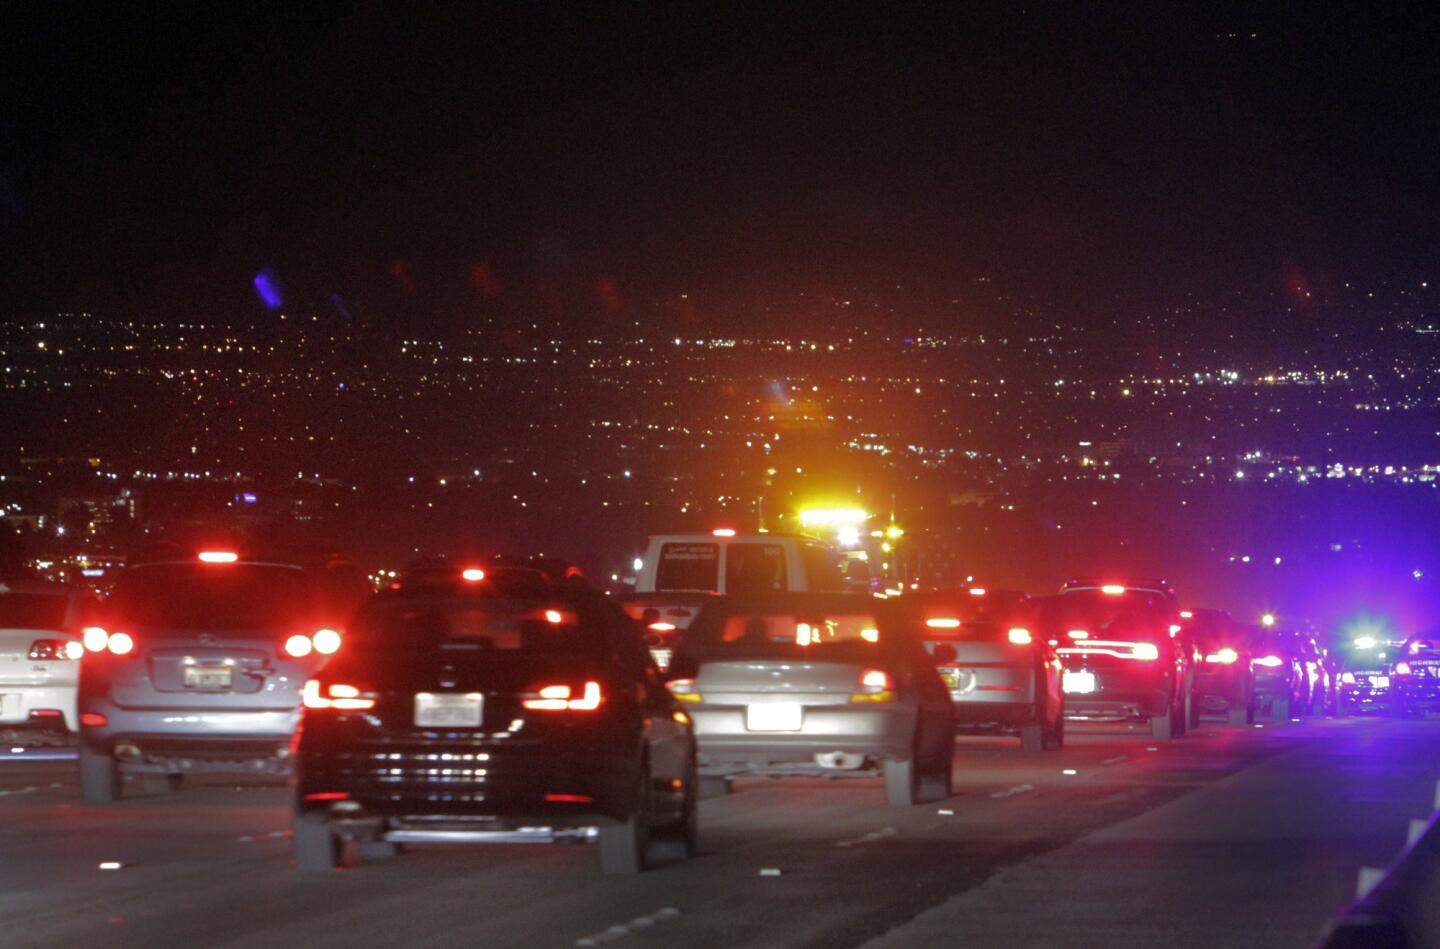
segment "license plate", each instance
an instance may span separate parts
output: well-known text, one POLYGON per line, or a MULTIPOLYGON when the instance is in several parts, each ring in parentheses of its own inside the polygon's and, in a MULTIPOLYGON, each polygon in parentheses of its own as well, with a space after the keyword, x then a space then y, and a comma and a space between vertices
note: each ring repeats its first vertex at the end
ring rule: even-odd
POLYGON ((1389 676, 1373 676, 1368 680, 1373 688, 1387 688, 1390 684, 1389 676))
POLYGON ((232 667, 225 665, 185 665, 183 675, 183 683, 186 688, 213 690, 222 690, 231 688, 233 679, 233 672, 232 667))
POLYGON ((1087 671, 1067 671, 1063 673, 1062 686, 1063 692, 1081 694, 1092 693, 1097 690, 1097 681, 1094 673, 1087 671))
POLYGON ((481 693, 418 693, 415 699, 415 724, 422 727, 480 727, 482 719, 483 698, 481 693))
POLYGON ((673 655, 673 650, 669 648, 657 648, 650 648, 651 655, 657 667, 662 671, 667 669, 673 655))
POLYGON ((801 729, 803 714, 800 704, 784 703, 771 703, 767 704, 747 706, 746 730, 755 731, 797 731, 801 729))

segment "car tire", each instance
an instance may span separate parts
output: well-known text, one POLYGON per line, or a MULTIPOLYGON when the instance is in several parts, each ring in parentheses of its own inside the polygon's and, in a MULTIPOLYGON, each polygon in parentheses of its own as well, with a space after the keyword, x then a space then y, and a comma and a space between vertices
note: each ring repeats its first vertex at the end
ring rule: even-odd
POLYGON ((1231 705, 1227 711, 1227 723, 1232 726, 1240 727, 1251 723, 1253 716, 1252 710, 1248 707, 1231 705))
POLYGON ((345 863, 353 863, 354 856, 343 851, 359 849, 354 847, 346 848, 345 843, 332 831, 330 818, 324 813, 313 812, 299 814, 294 818, 292 846, 299 872, 315 873, 333 870, 345 863))
POLYGON ((1065 722, 1063 716, 1057 719, 1054 728, 1046 732, 1043 739, 1043 751, 1061 751, 1064 746, 1064 738, 1065 722))
POLYGON ((706 799, 725 796, 733 792, 731 779, 723 776, 701 776, 698 780, 699 799, 706 799))
POLYGON ((888 803, 895 806, 909 806, 918 803, 918 786, 917 763, 913 755, 909 760, 886 760, 883 764, 883 774, 886 797, 888 803))
POLYGON ((118 765, 113 755, 96 751, 81 745, 79 752, 79 777, 82 801, 88 804, 102 804, 113 803, 120 798, 121 783, 118 765))
POLYGON ((1044 726, 1038 722, 1024 725, 1019 729, 1020 747, 1023 752, 1038 752, 1044 750, 1044 726))
POLYGON ((699 838, 698 807, 699 787, 692 765, 686 781, 686 791, 679 820, 651 837, 647 859, 649 863, 679 862, 690 859, 698 852, 699 838))
POLYGON ((917 792, 917 803, 930 803, 946 800, 953 795, 953 770, 954 760, 953 737, 949 747, 935 766, 921 775, 917 792))
POLYGON ((646 870, 649 845, 651 812, 650 805, 650 777, 648 763, 642 763, 636 800, 631 812, 625 820, 617 824, 601 827, 598 836, 599 861, 602 875, 634 875, 646 870))
POLYGON ((1155 716, 1149 720, 1152 738, 1161 741, 1171 740, 1175 737, 1174 733, 1175 717, 1173 711, 1164 714, 1155 716))
POLYGON ((1290 717, 1290 704, 1288 699, 1281 698, 1277 698, 1272 701, 1270 708, 1270 716, 1273 721, 1287 721, 1290 717))

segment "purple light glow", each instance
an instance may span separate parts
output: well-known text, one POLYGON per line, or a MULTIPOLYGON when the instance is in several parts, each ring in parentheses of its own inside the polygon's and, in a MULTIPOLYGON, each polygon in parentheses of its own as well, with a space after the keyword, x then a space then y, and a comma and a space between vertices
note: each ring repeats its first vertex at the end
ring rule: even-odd
POLYGON ((257 293, 266 306, 272 310, 280 308, 283 303, 283 297, 279 283, 273 272, 268 269, 263 269, 252 279, 257 293))

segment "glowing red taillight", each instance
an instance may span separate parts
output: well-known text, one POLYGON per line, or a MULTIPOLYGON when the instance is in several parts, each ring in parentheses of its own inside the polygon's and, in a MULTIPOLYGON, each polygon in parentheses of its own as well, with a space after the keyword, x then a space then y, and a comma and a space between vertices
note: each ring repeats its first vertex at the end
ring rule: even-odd
POLYGON ((586 681, 578 691, 570 685, 560 684, 540 687, 523 699, 522 704, 526 709, 543 710, 575 710, 588 711, 598 709, 602 701, 602 692, 600 684, 594 681, 586 681))
POLYGON ((1275 668, 1282 665, 1283 661, 1279 656, 1269 655, 1252 660, 1252 664, 1269 668, 1275 668))
POLYGON ((1408 662, 1400 661, 1395 664, 1394 669, 1395 674, 1400 675, 1410 675, 1412 670, 1408 662))
POLYGON ((238 554, 233 551, 203 550, 198 555, 198 559, 202 562, 210 564, 224 564, 235 563, 238 559, 238 554))
POLYGON ((1133 644, 1133 650, 1132 655, 1134 659, 1145 661, 1151 661, 1159 659, 1159 649, 1155 644, 1146 642, 1138 642, 1133 644))
POLYGON ((342 643, 342 635, 333 629, 323 628, 310 635, 296 634, 289 637, 283 645, 284 654, 294 658, 302 658, 315 653, 322 655, 332 655, 339 650, 342 643))
POLYGON ((1033 637, 1028 629, 1018 627, 1009 629, 1007 635, 1008 640, 1011 644, 1020 645, 1030 645, 1033 641, 1033 637))
POLYGON ((84 628, 82 635, 82 642, 85 649, 94 653, 107 652, 117 656, 128 655, 134 651, 136 644, 134 639, 130 634, 123 632, 111 632, 97 626, 84 628))
POLYGON ((302 704, 307 709, 365 710, 374 708, 376 702, 375 698, 363 695, 357 686, 341 683, 334 683, 324 686, 317 680, 308 680, 302 690, 302 704))
POLYGON ((40 639, 32 642, 28 654, 28 659, 37 661, 58 660, 77 660, 83 656, 85 649, 81 643, 73 640, 53 639, 40 639))
POLYGON ((91 727, 104 727, 108 726, 108 719, 104 714, 88 712, 81 714, 80 719, 82 726, 91 727))

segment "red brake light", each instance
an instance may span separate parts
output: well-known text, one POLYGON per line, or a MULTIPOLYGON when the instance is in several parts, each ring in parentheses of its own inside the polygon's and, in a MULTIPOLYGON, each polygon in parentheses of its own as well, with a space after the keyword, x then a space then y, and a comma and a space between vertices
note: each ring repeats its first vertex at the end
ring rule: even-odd
POLYGON ((958 618, 941 617, 937 618, 931 618, 926 620, 926 626, 930 628, 941 629, 954 629, 961 626, 961 622, 958 618))
POLYGON ((1268 655, 1253 660, 1253 664, 1269 668, 1274 668, 1282 665, 1282 661, 1280 657, 1272 655, 1268 655))
POLYGON ((313 644, 310 638, 301 634, 296 634, 289 637, 284 644, 284 650, 287 655, 296 658, 301 658, 310 654, 313 650, 313 644))
POLYGON ((233 551, 226 551, 209 550, 199 552, 198 559, 202 562, 212 564, 224 564, 233 563, 238 560, 238 554, 233 551))
POLYGON ((1354 673, 1347 671, 1342 673, 1341 677, 1341 682, 1345 684, 1356 684, 1356 678, 1354 673))
POLYGON ((887 703, 895 701, 894 682, 889 673, 879 669, 865 669, 860 674, 856 688, 849 699, 853 703, 887 703))
POLYGON ((1016 645, 1029 645, 1033 642, 1033 638, 1029 630, 1024 628, 1010 628, 1007 634, 1009 642, 1016 645))
POLYGON ((1216 652, 1205 656, 1205 663, 1234 664, 1238 659, 1238 654, 1234 649, 1227 647, 1223 647, 1216 652))
POLYGON ((1067 636, 1071 639, 1083 640, 1089 638, 1089 632, 1085 630, 1067 630, 1067 636))
POLYGON ((104 727, 108 726, 108 719, 105 715, 100 713, 87 712, 81 714, 80 719, 82 725, 89 727, 104 727))
POLYGON ((718 537, 732 537, 736 536, 736 530, 729 528, 717 528, 712 531, 712 535, 718 537))
POLYGON ((586 680, 578 697, 571 685, 553 685, 541 687, 521 702, 525 708, 540 710, 577 710, 588 711, 598 709, 602 701, 602 695, 600 683, 586 680))
POLYGON ((1125 585, 1120 584, 1106 584, 1101 587, 1102 594, 1111 595, 1123 595, 1126 591, 1125 585))
POLYGON ((649 624, 648 628, 653 631, 660 632, 670 632, 675 630, 676 628, 674 624, 666 622, 656 622, 649 624))
POLYGON ((972 587, 967 590, 970 596, 984 596, 987 594, 987 590, 982 587, 972 587))
POLYGON ((302 690, 302 705, 308 709, 365 710, 373 708, 376 703, 374 698, 361 696, 360 690, 356 686, 340 683, 332 683, 323 688, 318 680, 308 680, 302 690))
POLYGON ((84 653, 84 646, 80 643, 73 640, 57 639, 38 639, 31 644, 28 654, 30 660, 44 661, 49 660, 78 660, 84 653))
POLYGON ((113 654, 119 656, 131 653, 135 646, 135 641, 129 634, 122 632, 114 632, 109 634, 106 648, 113 654))
POLYGON ((478 582, 484 580, 486 575, 483 569, 476 567, 462 569, 461 574, 462 579, 468 582, 478 582))
POLYGON ((547 793, 544 798, 546 802, 569 803, 589 803, 593 802, 593 798, 589 795, 557 793, 547 793))
POLYGON ((1146 642, 1138 642, 1133 644, 1133 658, 1144 661, 1152 661, 1159 659, 1159 649, 1155 644, 1146 642))
POLYGON ((331 655, 338 651, 342 642, 342 635, 333 629, 323 628, 316 631, 311 637, 315 651, 323 655, 331 655))
POLYGON ((1394 672, 1399 675, 1411 675, 1411 668, 1408 662, 1400 661, 1395 664, 1394 668, 1394 672))

